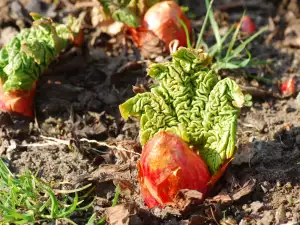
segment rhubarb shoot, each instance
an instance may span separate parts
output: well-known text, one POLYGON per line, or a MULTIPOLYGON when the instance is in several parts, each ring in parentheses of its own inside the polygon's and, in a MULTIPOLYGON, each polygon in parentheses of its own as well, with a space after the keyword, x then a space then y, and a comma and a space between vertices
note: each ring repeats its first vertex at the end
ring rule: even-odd
POLYGON ((152 64, 147 73, 159 83, 152 87, 150 92, 141 93, 129 99, 120 106, 120 111, 123 118, 128 119, 131 115, 140 119, 140 141, 143 146, 160 131, 164 131, 178 135, 190 145, 195 147, 200 155, 208 166, 212 175, 217 173, 221 167, 233 157, 235 152, 237 121, 240 107, 244 105, 244 96, 239 87, 232 79, 228 78, 219 81, 215 72, 209 69, 212 58, 199 49, 189 49, 181 47, 176 52, 172 54, 173 60, 170 62, 159 64, 152 64))
POLYGON ((9 41, 0 51, 0 92, 0 105, 3 110, 14 111, 22 114, 26 116, 31 116, 32 112, 31 105, 33 100, 35 87, 37 81, 40 75, 67 45, 68 43, 76 40, 76 37, 80 30, 80 21, 69 15, 69 20, 67 24, 60 24, 54 23, 51 19, 41 17, 37 14, 32 14, 34 21, 32 27, 23 29, 23 30, 9 41), (31 96, 29 100, 24 100, 24 96, 28 97, 29 94, 31 96))

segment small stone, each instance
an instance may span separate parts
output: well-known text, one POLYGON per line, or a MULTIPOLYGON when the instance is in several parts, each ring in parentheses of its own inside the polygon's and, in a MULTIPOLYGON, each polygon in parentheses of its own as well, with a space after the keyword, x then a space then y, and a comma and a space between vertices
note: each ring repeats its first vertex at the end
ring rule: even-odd
POLYGON ((286 212, 286 218, 291 218, 292 217, 292 213, 290 212, 286 212))
POLYGON ((245 210, 249 208, 247 204, 244 204, 242 207, 243 210, 245 210))
POLYGON ((298 212, 293 212, 293 220, 298 221, 300 220, 300 213, 298 212))
POLYGON ((125 135, 123 134, 119 134, 116 138, 117 141, 121 141, 125 139, 125 135))
POLYGON ((264 225, 268 225, 273 224, 274 216, 272 212, 273 211, 267 211, 265 212, 264 213, 264 214, 261 220, 257 222, 259 223, 258 224, 264 225))
POLYGON ((155 62, 158 63, 162 63, 164 61, 164 57, 160 55, 161 56, 157 56, 155 59, 155 62))
POLYGON ((0 44, 3 45, 9 42, 18 32, 14 27, 10 26, 6 27, 1 30, 0 40, 0 44))
POLYGON ((280 205, 276 211, 275 215, 275 219, 277 224, 281 224, 285 222, 286 220, 285 208, 284 205, 280 205))
POLYGON ((258 201, 254 201, 256 202, 252 202, 250 205, 251 210, 252 208, 252 213, 256 213, 263 208, 263 203, 258 201))
POLYGON ((252 211, 252 210, 249 205, 245 204, 242 206, 242 210, 243 208, 244 212, 249 213, 253 212, 252 211))
POLYGON ((294 210, 292 211, 299 212, 300 212, 300 205, 298 200, 297 204, 298 203, 294 208, 294 210))
POLYGON ((252 86, 257 87, 259 87, 259 84, 257 80, 251 80, 251 82, 250 82, 252 86))
POLYGON ((264 133, 267 133, 269 130, 268 126, 267 128, 266 126, 263 130, 264 133))
POLYGON ((270 109, 271 107, 270 103, 266 102, 262 103, 263 108, 266 109, 270 109))

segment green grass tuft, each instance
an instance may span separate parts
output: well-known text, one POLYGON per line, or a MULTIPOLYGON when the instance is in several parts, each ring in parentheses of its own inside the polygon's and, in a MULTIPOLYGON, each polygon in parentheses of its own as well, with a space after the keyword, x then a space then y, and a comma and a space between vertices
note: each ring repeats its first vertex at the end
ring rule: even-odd
POLYGON ((93 205, 90 204, 81 208, 80 207, 84 200, 78 196, 78 192, 86 189, 92 185, 90 184, 75 190, 56 190, 28 170, 26 170, 25 174, 19 175, 14 175, 8 168, 0 158, 0 224, 34 224, 49 220, 64 220, 69 222, 67 223, 75 224, 70 218, 77 210, 85 210, 93 205))
MULTIPOLYGON (((240 27, 241 21, 245 13, 243 15, 238 26, 232 25, 230 29, 222 36, 220 34, 220 30, 215 19, 212 7, 213 1, 205 0, 207 11, 202 27, 197 39, 196 48, 200 48, 202 45, 206 51, 214 60, 214 62, 211 68, 216 71, 223 69, 238 69, 247 67, 255 64, 256 66, 258 61, 252 58, 251 53, 246 49, 247 45, 264 32, 269 28, 264 27, 245 40, 238 40, 238 35, 240 31, 240 27), (208 20, 209 21, 215 37, 216 43, 210 47, 203 41, 203 36, 208 24, 208 20), (228 44, 228 38, 231 37, 231 39, 228 44)), ((265 64, 265 62, 261 62, 261 64, 265 64)))

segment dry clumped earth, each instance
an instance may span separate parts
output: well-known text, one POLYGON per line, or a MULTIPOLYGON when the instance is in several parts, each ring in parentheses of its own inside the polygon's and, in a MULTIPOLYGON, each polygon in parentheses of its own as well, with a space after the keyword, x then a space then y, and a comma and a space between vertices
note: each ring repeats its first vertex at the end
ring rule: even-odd
MULTIPOLYGON (((232 22, 240 17, 245 7, 259 26, 269 24, 270 30, 250 46, 253 55, 262 60, 271 61, 269 65, 243 71, 224 71, 221 75, 233 77, 243 88, 245 92, 253 95, 253 106, 243 108, 239 119, 237 153, 236 157, 210 196, 203 204, 186 207, 183 213, 171 208, 147 210, 139 194, 136 165, 141 149, 138 143, 138 122, 134 120, 124 121, 119 114, 118 105, 133 95, 132 85, 146 90, 152 81, 146 76, 147 61, 142 60, 138 51, 122 34, 112 36, 99 32, 99 28, 88 23, 88 15, 85 24, 85 33, 86 43, 81 49, 69 48, 50 67, 40 79, 35 105, 36 114, 34 122, 6 113, 0 113, 0 156, 6 158, 13 172, 22 173, 27 168, 33 171, 38 171, 40 177, 48 181, 57 182, 68 181, 71 185, 65 185, 60 188, 75 188, 91 182, 96 186, 93 195, 98 197, 94 208, 99 217, 106 212, 110 224, 185 224, 189 225, 204 224, 297 224, 300 218, 300 105, 296 96, 300 89, 299 83, 300 71, 300 7, 300 2, 294 0, 272 1, 245 1, 245 5, 240 1, 220 0, 216 8, 221 20, 232 22), (296 95, 289 97, 283 98, 278 87, 280 83, 292 76, 296 79, 296 95), (116 207, 110 207, 117 182, 121 185, 121 196, 116 207)), ((88 8, 73 8, 74 1, 63 0, 64 8, 58 8, 38 0, 7 1, 7 5, 0 3, 1 45, 7 41, 7 36, 12 35, 28 23, 28 10, 34 10, 59 20, 69 12, 81 13, 88 12, 88 8)), ((72 217, 77 224, 85 224, 93 212, 89 212, 72 217)), ((204 15, 200 10, 198 19, 193 20, 195 29, 198 30, 204 15)), ((185 204, 189 201, 188 194, 183 193, 185 204)), ((189 4, 193 7, 194 1, 183 1, 184 4, 189 4)), ((156 61, 164 60, 164 56, 158 55, 156 61)))

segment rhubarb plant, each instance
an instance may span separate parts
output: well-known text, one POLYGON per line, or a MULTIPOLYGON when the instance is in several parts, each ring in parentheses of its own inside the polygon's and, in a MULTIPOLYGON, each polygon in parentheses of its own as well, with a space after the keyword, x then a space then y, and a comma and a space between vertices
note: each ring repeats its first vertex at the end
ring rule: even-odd
POLYGON ((31 89, 33 82, 37 80, 41 72, 43 72, 49 65, 67 45, 69 40, 74 39, 75 34, 79 32, 80 23, 71 16, 70 16, 68 24, 57 24, 47 18, 43 18, 36 14, 32 14, 34 20, 33 25, 31 28, 24 29, 0 50, 0 77, 3 83, 4 83, 3 88, 5 92, 22 89, 23 90, 27 90, 31 89))
POLYGON ((67 24, 62 24, 54 23, 51 19, 42 17, 38 14, 32 13, 31 15, 34 20, 33 25, 29 28, 22 29, 20 33, 13 37, 0 51, 0 107, 4 110, 17 112, 27 116, 32 116, 32 111, 31 107, 33 100, 36 83, 40 75, 68 44, 75 41, 80 31, 80 19, 76 19, 70 15, 67 24))
POLYGON ((119 21, 131 27, 136 27, 140 25, 140 18, 149 8, 155 4, 156 3, 161 1, 159 0, 99 0, 100 4, 101 4, 103 13, 107 18, 111 17, 114 21, 119 21))
POLYGON ((161 131, 165 131, 171 133, 176 134, 192 147, 196 148, 198 153, 206 163, 212 175, 217 174, 221 167, 233 157, 235 152, 237 121, 240 109, 244 103, 244 96, 240 88, 232 79, 228 78, 218 81, 218 77, 214 70, 210 69, 212 58, 200 49, 193 49, 181 47, 176 52, 172 54, 172 61, 164 63, 152 64, 148 70, 148 74, 156 81, 150 92, 139 93, 119 106, 122 117, 126 119, 132 116, 137 117, 140 121, 140 141, 143 146, 156 134, 161 131))

